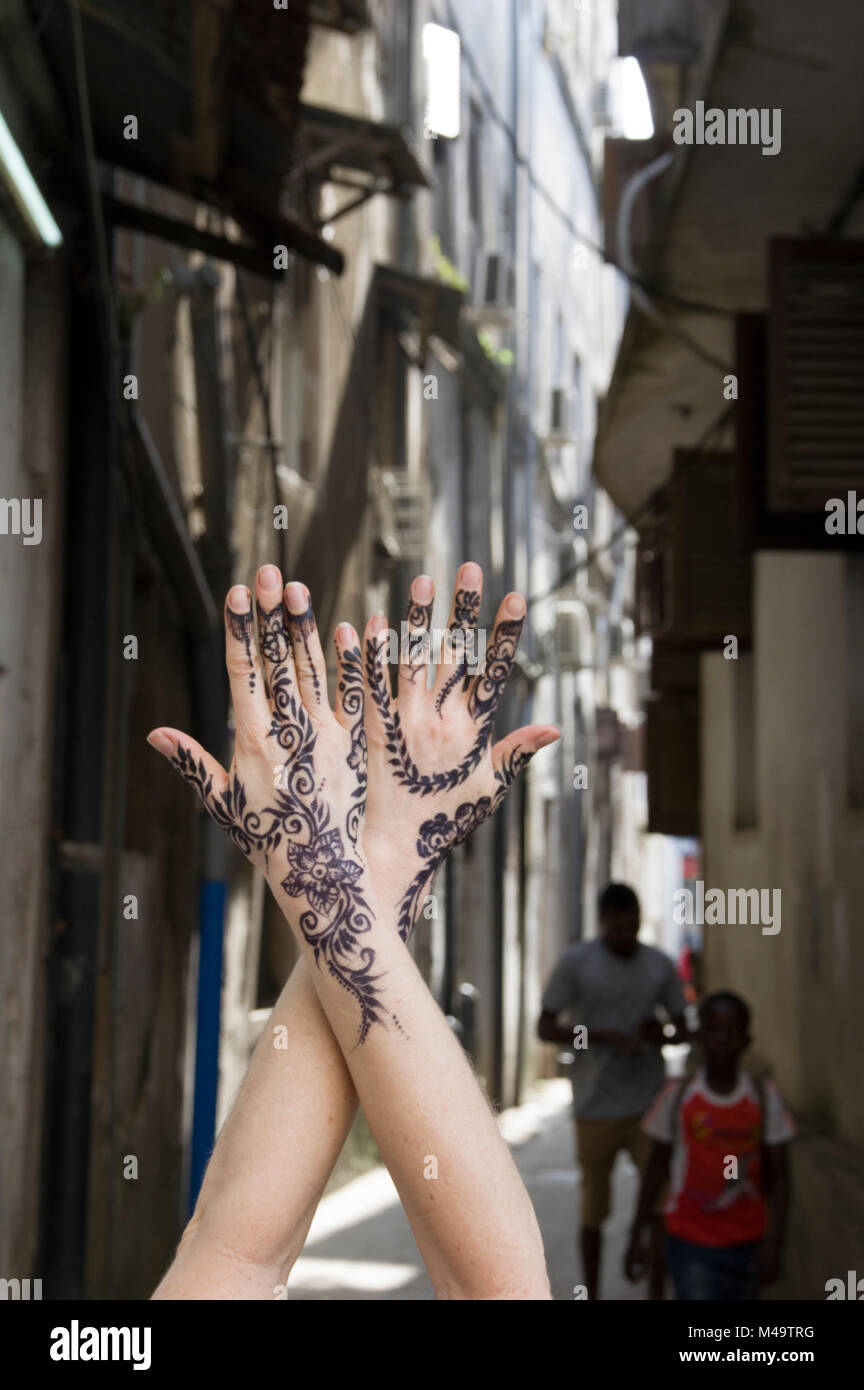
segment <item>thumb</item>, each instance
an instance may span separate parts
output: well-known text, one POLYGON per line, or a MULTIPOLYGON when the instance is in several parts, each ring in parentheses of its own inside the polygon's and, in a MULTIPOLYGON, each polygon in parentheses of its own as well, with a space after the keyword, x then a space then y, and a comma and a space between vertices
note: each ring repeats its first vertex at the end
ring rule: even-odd
POLYGON ((510 733, 493 746, 491 753, 492 763, 496 778, 502 785, 502 789, 506 791, 521 770, 537 751, 560 738, 560 732, 555 726, 535 724, 523 727, 510 733))
POLYGON ((228 775, 219 762, 189 736, 175 729, 162 727, 151 731, 146 741, 165 757, 187 782, 194 786, 206 808, 212 815, 228 784, 228 775))

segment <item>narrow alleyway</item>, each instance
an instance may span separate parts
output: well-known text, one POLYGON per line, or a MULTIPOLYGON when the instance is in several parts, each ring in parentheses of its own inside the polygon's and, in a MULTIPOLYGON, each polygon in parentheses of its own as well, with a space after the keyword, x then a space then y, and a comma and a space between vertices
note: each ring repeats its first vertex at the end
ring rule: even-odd
MULTIPOLYGON (((302 1256, 297 1262, 288 1285, 288 1299, 376 1299, 409 1300, 431 1298, 431 1288, 390 1176, 381 1166, 323 1198, 302 1256)), ((571 1299, 580 1275, 576 1247, 578 1179, 573 1162, 573 1131, 570 1084, 565 1080, 541 1082, 527 1103, 502 1115, 502 1130, 513 1151, 535 1207, 543 1235, 554 1299, 571 1299)), ((635 1195, 636 1171, 628 1157, 621 1156, 613 1180, 613 1212, 605 1228, 606 1252, 601 1290, 605 1299, 643 1299, 644 1287, 630 1285, 621 1273, 624 1244, 635 1195)))

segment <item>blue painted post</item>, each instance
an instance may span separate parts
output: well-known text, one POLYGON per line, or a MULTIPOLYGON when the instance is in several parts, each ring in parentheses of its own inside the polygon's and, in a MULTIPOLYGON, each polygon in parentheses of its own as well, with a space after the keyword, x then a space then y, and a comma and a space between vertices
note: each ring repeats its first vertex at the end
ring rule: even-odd
POLYGON ((205 878, 201 884, 199 902, 200 949, 198 975, 196 1045, 190 1175, 189 1212, 193 1211, 215 1139, 216 1111, 219 1069, 219 1045, 224 924, 227 892, 225 881, 205 878))

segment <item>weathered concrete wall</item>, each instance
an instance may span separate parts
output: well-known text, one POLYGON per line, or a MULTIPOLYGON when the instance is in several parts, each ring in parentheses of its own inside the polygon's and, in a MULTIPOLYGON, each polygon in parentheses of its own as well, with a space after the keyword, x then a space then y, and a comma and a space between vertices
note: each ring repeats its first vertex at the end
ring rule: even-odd
POLYGON ((27 271, 20 248, 0 224, 0 497, 42 501, 41 542, 25 545, 22 535, 0 534, 0 767, 0 843, 3 847, 0 895, 0 1053, 4 1057, 0 1130, 0 1268, 11 1277, 30 1277, 35 1253, 42 1100, 42 1065, 50 808, 60 560, 63 534, 64 303, 62 262, 36 264, 27 271))
MULTIPOLYGON (((849 1230, 864 1214, 864 1196, 855 1197, 848 1183, 849 1207, 829 1199, 834 1174, 842 1182, 844 1147, 859 1155, 864 1151, 864 1094, 856 1081, 860 1062, 860 1002, 864 971, 864 944, 854 917, 864 889, 864 816, 848 802, 849 729, 843 556, 765 553, 756 556, 754 665, 757 825, 749 829, 735 830, 736 724, 736 663, 715 652, 702 657, 703 827, 706 887, 781 889, 781 932, 770 936, 754 925, 707 926, 704 932, 707 988, 733 987, 754 1007, 754 1054, 768 1065, 791 1106, 825 1141, 824 1147, 801 1146, 792 1240, 806 1240, 823 1252, 836 1253, 844 1271, 849 1230)), ((809 1269, 804 1248, 790 1251, 791 1269, 809 1269)))

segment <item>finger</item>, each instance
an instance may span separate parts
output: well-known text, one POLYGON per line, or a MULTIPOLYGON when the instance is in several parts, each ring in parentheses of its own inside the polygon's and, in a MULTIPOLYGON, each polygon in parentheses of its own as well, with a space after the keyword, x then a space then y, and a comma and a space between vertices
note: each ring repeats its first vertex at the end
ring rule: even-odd
POLYGON ((367 724, 371 731, 386 739, 393 720, 393 703, 387 659, 387 617, 382 611, 369 618, 364 631, 364 672, 366 699, 365 705, 367 724))
POLYGON ((334 712, 339 723, 351 733, 358 724, 362 729, 364 698, 362 662, 358 635, 350 623, 342 623, 335 629, 334 642, 337 658, 337 693, 334 712))
POLYGON ((499 607, 491 641, 486 649, 483 669, 471 682, 469 688, 469 710, 477 723, 491 724, 513 664, 526 612, 526 604, 522 595, 514 592, 506 595, 499 607))
POLYGON ((228 783, 228 774, 218 761, 186 734, 174 729, 162 727, 154 730, 147 736, 147 742, 165 757, 180 775, 196 789, 203 803, 212 816, 217 811, 228 783))
POLYGON ((272 706, 276 716, 284 719, 289 714, 288 703, 294 688, 294 669, 293 654, 283 599, 283 584, 281 572, 276 566, 268 565, 260 569, 256 577, 256 607, 259 650, 272 706))
POLYGON ((400 703, 408 703, 425 693, 430 659, 430 627, 434 596, 434 583, 428 575, 419 575, 412 582, 404 622, 405 626, 400 636, 400 662, 398 670, 398 695, 400 703))
POLYGON ((335 718, 350 734, 351 744, 347 762, 354 775, 351 806, 346 821, 346 830, 351 843, 356 846, 365 809, 367 780, 367 745, 364 718, 365 697, 362 660, 358 635, 349 623, 341 623, 334 633, 338 670, 335 718))
POLYGON ((435 709, 442 718, 445 700, 463 689, 469 666, 469 660, 476 661, 478 655, 476 641, 478 615, 481 601, 483 576, 480 566, 471 561, 461 566, 457 574, 447 629, 447 640, 442 647, 441 657, 436 670, 435 689, 435 709))
POLYGON ((296 684, 304 705, 310 714, 319 716, 329 710, 327 687, 326 665, 308 589, 298 582, 290 582, 285 589, 285 605, 287 610, 288 624, 293 653, 296 684))
POLYGON ((261 666, 256 644, 250 591, 244 586, 238 585, 230 589, 225 606, 226 662, 238 738, 242 739, 248 730, 254 738, 270 726, 270 714, 261 666))
POLYGON ((537 751, 560 738, 560 731, 554 726, 537 724, 523 727, 512 732, 492 747, 491 756, 494 773, 499 785, 496 795, 499 799, 504 796, 515 778, 537 751))

